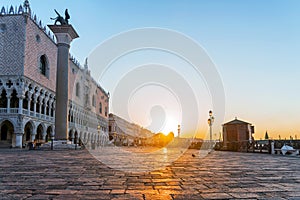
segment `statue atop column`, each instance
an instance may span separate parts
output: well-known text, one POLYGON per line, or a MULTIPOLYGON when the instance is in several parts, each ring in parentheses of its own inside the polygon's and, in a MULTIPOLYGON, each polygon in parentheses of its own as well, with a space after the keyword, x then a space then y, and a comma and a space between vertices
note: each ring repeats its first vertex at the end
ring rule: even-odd
POLYGON ((61 25, 68 25, 69 23, 70 16, 68 12, 68 9, 65 10, 65 18, 62 17, 56 9, 53 10, 56 12, 57 16, 56 18, 50 18, 51 20, 55 20, 54 26, 55 24, 56 26, 58 21, 61 25))

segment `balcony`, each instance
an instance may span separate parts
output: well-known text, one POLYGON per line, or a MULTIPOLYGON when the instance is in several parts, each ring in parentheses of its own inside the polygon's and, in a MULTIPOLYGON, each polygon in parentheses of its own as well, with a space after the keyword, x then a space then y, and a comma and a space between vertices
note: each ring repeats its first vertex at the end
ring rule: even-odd
MULTIPOLYGON (((46 115, 38 113, 33 113, 35 112, 26 109, 22 109, 21 111, 23 115, 35 118, 46 120, 52 122, 54 122, 54 117, 53 117, 46 115)), ((11 114, 19 114, 19 108, 0 108, 0 115, 11 114)))

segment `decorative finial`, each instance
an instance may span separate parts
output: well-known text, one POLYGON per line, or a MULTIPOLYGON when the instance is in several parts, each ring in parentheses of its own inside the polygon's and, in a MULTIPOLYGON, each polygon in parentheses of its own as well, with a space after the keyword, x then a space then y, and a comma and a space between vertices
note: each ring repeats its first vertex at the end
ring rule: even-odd
POLYGON ((5 15, 6 13, 4 6, 3 6, 1 10, 0 15, 5 15))
POLYGON ((88 69, 88 58, 85 59, 84 68, 87 69, 88 69))
POLYGON ((23 5, 24 9, 24 13, 26 13, 30 14, 31 12, 30 5, 28 0, 25 0, 23 5))

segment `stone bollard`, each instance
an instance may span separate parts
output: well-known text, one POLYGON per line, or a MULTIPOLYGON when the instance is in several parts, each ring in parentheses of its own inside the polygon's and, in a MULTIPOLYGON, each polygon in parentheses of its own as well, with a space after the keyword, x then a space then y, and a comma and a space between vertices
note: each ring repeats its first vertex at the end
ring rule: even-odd
POLYGON ((272 141, 271 144, 271 154, 275 154, 274 141, 272 141))

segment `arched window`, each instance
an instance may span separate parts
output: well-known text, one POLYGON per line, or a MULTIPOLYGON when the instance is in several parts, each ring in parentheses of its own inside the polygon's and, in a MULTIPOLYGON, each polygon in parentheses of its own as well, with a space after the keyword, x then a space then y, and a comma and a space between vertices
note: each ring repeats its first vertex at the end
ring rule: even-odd
POLYGON ((6 95, 7 95, 6 91, 3 89, 1 93, 0 104, 0 108, 7 108, 7 99, 6 95))
POLYGON ((42 74, 48 78, 49 78, 49 70, 48 63, 46 55, 42 55, 39 60, 40 73, 42 74))
POLYGON ((25 98, 23 100, 23 109, 28 109, 28 100, 29 102, 28 94, 28 90, 25 94, 25 98))
POLYGON ((108 108, 106 106, 105 108, 105 116, 107 116, 108 112, 108 108))
POLYGON ((100 102, 99 107, 99 111, 101 115, 102 113, 102 103, 100 102))
POLYGON ((76 96, 79 97, 80 95, 80 84, 78 83, 76 83, 76 96))
POLYGON ((19 99, 18 99, 16 90, 13 90, 13 93, 11 94, 10 103, 10 108, 18 108, 19 104, 19 99))
POLYGON ((93 95, 92 98, 92 104, 94 108, 96 106, 96 102, 95 95, 93 95))

